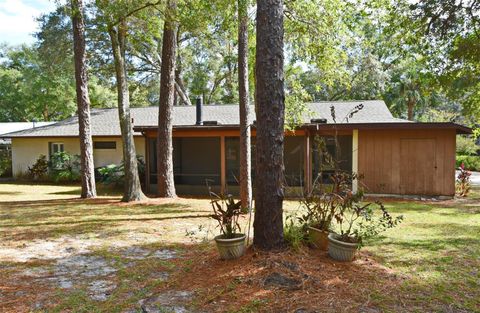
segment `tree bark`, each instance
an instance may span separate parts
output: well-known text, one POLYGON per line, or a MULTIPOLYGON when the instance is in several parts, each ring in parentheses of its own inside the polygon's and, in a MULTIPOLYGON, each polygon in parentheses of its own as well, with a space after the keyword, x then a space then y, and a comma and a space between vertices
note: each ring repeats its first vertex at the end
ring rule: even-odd
POLYGON ((256 66, 255 72, 256 76, 255 96, 256 112, 256 165, 255 192, 254 244, 257 248, 268 250, 284 247, 283 228, 284 168, 283 154, 284 144, 284 116, 285 106, 283 64, 284 66, 283 43, 283 0, 257 0, 257 11, 256 66))
POLYGON ((120 125, 123 144, 123 154, 125 177, 125 183, 122 201, 127 202, 144 200, 146 198, 142 191, 139 176, 136 151, 133 136, 133 131, 131 121, 128 85, 126 69, 125 57, 126 23, 125 19, 121 19, 117 27, 113 27, 109 28, 109 34, 111 41, 115 67, 117 92, 118 98, 118 106, 120 125))
MULTIPOLYGON (((159 111, 158 122, 157 151, 157 175, 158 196, 170 198, 176 197, 174 181, 173 164, 172 124, 172 115, 174 99, 175 85, 175 76, 176 46, 177 42, 176 37, 177 25, 171 18, 167 17, 165 21, 163 32, 162 55, 162 61, 160 85, 159 111)), ((174 4, 169 4, 174 10, 174 4)))
POLYGON ((239 22, 238 29, 238 72, 239 94, 240 135, 240 197, 243 208, 250 208, 252 198, 251 175, 251 134, 249 116, 249 93, 248 70, 248 0, 238 0, 238 18, 239 22))
POLYGON ((71 0, 73 35, 75 71, 76 87, 76 93, 78 114, 79 128, 81 175, 81 182, 82 186, 81 193, 81 198, 92 198, 96 197, 96 191, 94 167, 93 148, 90 119, 90 103, 88 89, 88 78, 86 60, 85 25, 83 15, 83 5, 82 0, 71 0))
POLYGON ((407 111, 408 120, 413 121, 414 117, 414 111, 415 103, 416 103, 415 99, 408 99, 407 103, 407 107, 408 113, 407 111))

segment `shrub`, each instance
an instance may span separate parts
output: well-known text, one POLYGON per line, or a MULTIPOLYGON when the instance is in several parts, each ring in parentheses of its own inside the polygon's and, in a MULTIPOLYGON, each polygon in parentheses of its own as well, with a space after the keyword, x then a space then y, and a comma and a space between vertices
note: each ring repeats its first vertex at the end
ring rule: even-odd
POLYGON ((12 162, 11 157, 4 155, 6 156, 0 156, 0 177, 11 177, 12 175, 12 162))
POLYGON ((457 156, 456 159, 456 167, 459 168, 463 163, 465 169, 471 171, 480 171, 480 156, 457 156))
POLYGON ((471 186, 470 178, 471 174, 472 173, 467 170, 466 171, 464 164, 462 163, 458 170, 460 171, 457 177, 456 184, 457 194, 461 197, 467 197, 469 192, 470 192, 471 186))
POLYGON ((286 219, 284 229, 284 236, 285 242, 295 250, 299 250, 304 243, 308 241, 308 234, 305 226, 296 222, 300 219, 295 215, 289 215, 286 219))
POLYGON ((72 155, 66 152, 57 152, 51 156, 50 162, 48 162, 50 173, 51 179, 55 182, 72 182, 80 180, 80 157, 77 155, 72 155))
POLYGON ((339 230, 339 240, 352 243, 358 243, 360 247, 363 244, 365 239, 371 238, 376 236, 388 229, 395 227, 403 220, 403 216, 392 217, 381 202, 369 203, 363 203, 363 194, 360 192, 355 194, 351 193, 347 193, 343 198, 342 208, 335 217, 339 230), (376 214, 377 212, 381 214, 376 214))
POLYGON ((456 151, 458 155, 476 155, 479 148, 476 144, 474 138, 462 136, 457 136, 456 145, 456 151))
POLYGON ((105 166, 98 169, 98 173, 100 174, 100 182, 101 182, 108 185, 112 184, 116 186, 122 185, 123 184, 124 176, 124 170, 123 165, 110 164, 110 165, 105 166))
MULTIPOLYGON (((124 176, 125 178, 124 169, 124 161, 120 165, 112 164, 102 167, 98 168, 97 171, 99 175, 99 179, 101 183, 109 185, 113 185, 116 187, 122 186, 124 183, 124 176)), ((140 182, 143 184, 145 177, 145 171, 146 167, 145 162, 142 156, 137 156, 137 164, 140 182)))
POLYGON ((35 180, 41 179, 46 177, 48 172, 49 164, 45 155, 40 155, 34 164, 30 167, 28 167, 28 171, 30 178, 31 178, 35 180))

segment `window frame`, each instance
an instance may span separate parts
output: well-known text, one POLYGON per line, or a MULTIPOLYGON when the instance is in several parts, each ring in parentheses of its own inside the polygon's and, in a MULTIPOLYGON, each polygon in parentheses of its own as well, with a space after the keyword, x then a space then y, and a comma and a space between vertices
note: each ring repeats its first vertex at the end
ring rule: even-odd
POLYGON ((116 150, 117 148, 117 142, 115 141, 94 141, 93 144, 93 149, 96 150, 116 150), (96 146, 99 144, 107 144, 107 145, 107 146, 100 147, 96 146), (108 146, 108 145, 108 144, 114 144, 110 146, 108 146))
POLYGON ((50 152, 53 154, 60 152, 65 152, 65 144, 62 142, 51 142, 50 145, 52 151, 50 152), (57 146, 58 148, 56 152, 54 146, 57 146))

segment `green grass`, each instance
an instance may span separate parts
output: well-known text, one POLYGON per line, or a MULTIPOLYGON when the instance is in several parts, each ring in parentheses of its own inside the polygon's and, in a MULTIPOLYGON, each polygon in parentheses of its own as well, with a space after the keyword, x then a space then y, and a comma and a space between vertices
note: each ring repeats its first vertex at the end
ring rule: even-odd
MULTIPOLYGON (((94 241, 98 243, 91 253, 110 261, 118 271, 116 275, 117 288, 106 302, 95 302, 88 297, 86 288, 81 287, 69 292, 57 290, 53 297, 56 302, 52 312, 70 311, 77 312, 119 312, 127 309, 152 292, 164 287, 166 283, 151 276, 158 271, 181 275, 192 273, 196 260, 192 258, 183 258, 176 264, 168 260, 145 259, 132 262, 121 254, 114 244, 122 243, 124 247, 134 245, 150 250, 166 248, 178 250, 179 254, 185 252, 185 244, 190 242, 184 231, 196 229, 200 224, 215 230, 207 216, 209 212, 209 201, 205 199, 181 199, 169 201, 153 200, 147 203, 127 205, 119 203, 118 196, 109 194, 96 200, 76 200, 78 186, 0 184, 0 276, 8 277, 24 269, 52 265, 51 261, 34 260, 24 263, 6 259, 7 255, 1 251, 6 248, 22 250, 22 246, 43 241, 47 242, 74 237, 82 244, 94 241)), ((403 214, 404 220, 397 228, 387 231, 380 237, 369 241, 363 249, 362 256, 368 256, 391 270, 392 274, 403 278, 396 292, 384 292, 380 286, 372 282, 372 292, 368 299, 369 303, 382 311, 440 312, 449 311, 459 311, 480 312, 480 189, 476 188, 468 199, 433 202, 403 201, 387 201, 386 206, 392 214, 403 214)), ((269 303, 255 299, 234 312, 254 312, 267 308, 269 303)), ((209 295, 215 299, 237 288, 236 281, 227 281, 218 293, 209 295)), ((287 214, 298 209, 298 201, 285 201, 287 214)), ((195 248, 199 253, 210 244, 197 242, 195 248)), ((199 294, 207 295, 208 290, 200 290, 199 294)))
MULTIPOLYGON (((401 287, 401 292, 411 297, 413 308, 417 304, 419 312, 425 310, 426 304, 430 311, 442 311, 449 306, 456 310, 480 311, 480 194, 477 188, 471 195, 468 201, 449 201, 442 203, 394 202, 388 203, 386 207, 394 214, 403 214, 405 218, 400 226, 385 233, 380 237, 367 243, 365 250, 373 254, 374 258, 399 273, 407 277, 401 287)), ((384 305, 395 303, 396 298, 386 299, 380 294, 377 301, 384 305)))

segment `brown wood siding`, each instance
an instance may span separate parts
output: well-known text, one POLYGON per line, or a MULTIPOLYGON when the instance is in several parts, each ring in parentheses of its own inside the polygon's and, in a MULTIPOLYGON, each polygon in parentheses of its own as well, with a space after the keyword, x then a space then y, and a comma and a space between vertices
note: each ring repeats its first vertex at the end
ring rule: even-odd
POLYGON ((359 130, 358 172, 363 176, 360 186, 364 187, 367 193, 435 195, 453 196, 455 192, 454 174, 455 170, 455 145, 456 135, 455 130, 359 130))

